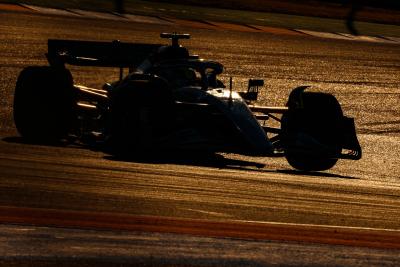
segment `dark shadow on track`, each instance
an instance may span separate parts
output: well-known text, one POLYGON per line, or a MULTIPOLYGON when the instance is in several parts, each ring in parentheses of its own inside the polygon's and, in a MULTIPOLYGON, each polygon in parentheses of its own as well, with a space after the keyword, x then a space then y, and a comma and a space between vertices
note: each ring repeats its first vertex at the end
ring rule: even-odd
POLYGON ((210 167, 222 169, 237 168, 245 170, 250 170, 246 167, 264 168, 266 164, 256 163, 258 162, 240 160, 230 159, 226 158, 222 155, 214 153, 200 153, 192 152, 178 153, 171 151, 170 153, 166 152, 156 154, 154 153, 149 153, 137 155, 123 156, 108 155, 103 158, 116 161, 133 162, 145 163, 162 164, 173 164, 186 165, 197 166, 210 167))
POLYGON ((348 176, 344 176, 342 175, 329 173, 323 172, 311 172, 295 170, 278 170, 275 172, 282 173, 292 175, 304 175, 318 177, 336 178, 343 179, 350 179, 359 180, 360 178, 348 176))
POLYGON ((9 143, 28 145, 33 145, 51 147, 65 147, 85 149, 109 154, 104 156, 105 159, 116 161, 159 164, 174 164, 198 166, 221 168, 229 168, 229 166, 241 167, 264 168, 265 164, 249 161, 237 160, 225 158, 224 156, 214 153, 202 153, 190 151, 181 152, 173 151, 151 151, 131 153, 127 155, 115 155, 111 154, 100 145, 94 145, 78 143, 71 140, 65 140, 58 142, 51 143, 45 142, 40 143, 36 142, 31 142, 19 136, 4 137, 2 141, 9 143))
POLYGON ((346 179, 357 180, 361 179, 357 177, 347 176, 319 171, 320 172, 312 171, 301 171, 292 169, 274 170, 269 170, 261 169, 266 166, 263 164, 264 166, 260 168, 256 169, 252 168, 247 168, 239 166, 227 166, 224 168, 229 169, 230 169, 242 171, 248 171, 264 173, 280 173, 297 176, 297 175, 313 177, 321 177, 339 179, 346 179))
POLYGON ((108 155, 103 158, 110 160, 129 162, 149 163, 156 164, 174 164, 195 166, 208 167, 222 169, 228 169, 242 171, 248 171, 264 173, 282 173, 292 175, 298 175, 316 177, 322 177, 340 179, 351 179, 358 180, 360 178, 324 172, 312 172, 293 170, 270 170, 262 169, 267 165, 251 161, 238 160, 226 158, 222 155, 214 153, 187 153, 175 154, 160 154, 155 157, 153 152, 146 155, 140 155, 125 157, 120 157, 108 155))
MULTIPOLYGON (((179 152, 177 151, 148 151, 145 153, 138 153, 121 156, 113 155, 108 154, 104 156, 105 159, 114 161, 142 163, 159 164, 173 164, 193 166, 217 168, 218 169, 229 169, 241 171, 248 171, 264 173, 282 173, 290 175, 303 175, 314 177, 321 177, 341 179, 361 179, 356 177, 346 176, 324 172, 310 172, 286 169, 288 170, 268 170, 264 169, 267 165, 262 163, 251 161, 232 159, 227 158, 219 154, 210 152, 206 153, 202 153, 190 151, 179 152)), ((53 147, 65 147, 85 149, 107 153, 101 146, 96 146, 71 142, 71 140, 65 140, 61 142, 53 143, 44 143, 30 142, 18 136, 4 137, 2 141, 9 143, 23 144, 44 146, 53 147)))
POLYGON ((61 141, 59 142, 43 142, 41 143, 36 141, 34 142, 27 140, 19 136, 9 136, 11 137, 6 137, 1 140, 8 143, 26 144, 31 145, 54 146, 55 147, 64 147, 68 145, 70 143, 61 141))
POLYGON ((45 146, 52 147, 64 147, 79 148, 83 148, 88 149, 88 146, 79 144, 76 143, 71 140, 63 140, 55 142, 48 142, 42 141, 44 142, 30 141, 25 139, 19 136, 12 136, 8 137, 5 137, 1 140, 8 143, 22 144, 31 145, 45 146))

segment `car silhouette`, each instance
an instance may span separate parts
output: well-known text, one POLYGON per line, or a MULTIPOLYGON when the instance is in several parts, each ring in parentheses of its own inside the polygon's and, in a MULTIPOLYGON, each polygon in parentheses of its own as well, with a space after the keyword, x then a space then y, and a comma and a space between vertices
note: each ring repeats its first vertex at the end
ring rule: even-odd
POLYGON ((226 86, 218 77, 224 70, 223 65, 215 61, 205 60, 189 53, 188 49, 179 44, 179 40, 190 38, 190 34, 162 33, 160 37, 172 40, 170 45, 153 44, 67 40, 48 40, 48 66, 30 66, 22 70, 16 84, 14 103, 14 119, 17 130, 23 138, 31 142, 48 143, 65 141, 101 144, 107 153, 120 154, 171 151, 229 152, 250 155, 273 157, 284 156, 292 167, 305 171, 321 171, 333 167, 339 159, 361 159, 361 148, 357 139, 354 120, 343 115, 342 109, 336 98, 331 94, 308 91, 306 85, 293 89, 285 107, 255 106, 259 90, 264 84, 263 80, 249 79, 247 92, 237 92, 233 90, 231 81, 226 86), (100 89, 74 84, 71 72, 65 67, 68 65, 114 67, 121 69, 119 80, 107 83, 100 89), (277 121, 281 127, 271 127, 271 120, 277 121), (123 69, 129 69, 129 73, 124 76, 123 69))

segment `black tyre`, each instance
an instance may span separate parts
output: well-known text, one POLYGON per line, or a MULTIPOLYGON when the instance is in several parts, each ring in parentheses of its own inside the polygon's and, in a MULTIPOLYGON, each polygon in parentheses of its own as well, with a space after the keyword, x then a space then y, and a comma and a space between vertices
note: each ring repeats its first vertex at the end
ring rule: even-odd
POLYGON ((21 136, 28 141, 46 143, 59 141, 68 134, 72 126, 75 116, 75 97, 73 89, 73 82, 71 74, 67 69, 57 69, 47 66, 35 67, 26 67, 20 74, 17 81, 15 90, 13 111, 15 125, 21 136))
POLYGON ((320 171, 332 168, 338 160, 337 157, 341 152, 341 138, 340 132, 343 115, 340 105, 334 96, 326 93, 304 92, 301 99, 302 107, 290 109, 282 118, 282 140, 285 151, 285 156, 289 164, 296 169, 304 171, 320 171))

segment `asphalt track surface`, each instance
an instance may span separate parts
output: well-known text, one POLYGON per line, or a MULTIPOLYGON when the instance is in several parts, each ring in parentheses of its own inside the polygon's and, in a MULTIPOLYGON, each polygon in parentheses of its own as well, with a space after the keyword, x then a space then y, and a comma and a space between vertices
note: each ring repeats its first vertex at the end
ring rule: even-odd
MULTIPOLYGON (((1 220, 6 223, 32 224, 46 226, 93 228, 98 230, 81 230, 3 225, 1 230, 4 243, 2 261, 3 265, 45 262, 49 265, 58 265, 65 260, 73 265, 96 264, 96 259, 107 258, 106 263, 113 264, 156 265, 227 265, 231 266, 278 265, 312 265, 395 266, 399 264, 398 241, 400 206, 399 167, 400 143, 399 108, 400 46, 395 44, 341 41, 280 34, 255 33, 230 30, 219 31, 176 26, 168 26, 56 17, 14 13, 0 13, 0 90, 1 94, 0 117, 1 134, 0 149, 0 190, 1 220), (46 42, 48 38, 100 40, 119 40, 137 42, 162 42, 158 37, 161 31, 191 32, 193 38, 185 43, 195 54, 220 61, 226 68, 225 81, 233 75, 235 88, 245 88, 247 78, 260 77, 266 79, 266 87, 261 96, 260 104, 283 105, 292 87, 311 84, 317 90, 334 93, 342 104, 345 114, 356 118, 360 141, 365 151, 361 161, 342 161, 330 171, 310 174, 293 171, 282 158, 260 158, 221 154, 211 158, 186 158, 182 157, 140 158, 122 162, 103 153, 78 146, 57 147, 26 144, 18 137, 12 122, 12 99, 16 77, 22 68, 29 65, 45 65, 46 42), (290 224, 298 230, 305 225, 316 231, 311 242, 321 241, 317 227, 334 227, 334 231, 360 232, 349 246, 341 246, 342 242, 320 244, 296 242, 307 241, 304 235, 290 239, 283 233, 271 241, 253 236, 236 236, 226 231, 226 237, 242 239, 212 238, 213 234, 202 233, 195 237, 185 234, 196 234, 193 228, 179 234, 179 226, 173 234, 160 234, 151 232, 122 232, 117 228, 132 230, 119 224, 111 227, 90 223, 84 226, 85 218, 75 218, 75 225, 68 224, 68 211, 77 216, 84 214, 126 216, 134 218, 159 218, 168 221, 179 219, 179 223, 198 222, 238 223, 247 226, 253 223, 288 225, 282 232, 289 232, 290 224), (53 224, 46 223, 43 213, 41 222, 33 221, 33 213, 38 210, 50 214, 58 211, 61 220, 53 224), (60 231, 70 242, 60 249, 60 231), (32 245, 31 250, 23 249, 30 241, 32 245), (363 238, 374 243, 368 244, 361 242, 363 238), (127 249, 133 244, 137 245, 134 250, 127 249), (374 233, 379 233, 381 240, 375 238, 374 233), (203 251, 209 251, 209 257, 204 256, 203 251), (99 228, 114 230, 101 232, 99 228), (81 249, 73 249, 78 242, 81 249)), ((99 86, 119 76, 117 70, 72 68, 76 82, 92 86, 99 86)))

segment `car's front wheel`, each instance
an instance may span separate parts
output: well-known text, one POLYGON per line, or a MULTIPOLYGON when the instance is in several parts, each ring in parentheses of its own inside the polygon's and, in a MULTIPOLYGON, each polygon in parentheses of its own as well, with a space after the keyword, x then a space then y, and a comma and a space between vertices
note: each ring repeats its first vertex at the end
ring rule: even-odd
POLYGON ((285 151, 285 156, 289 164, 296 169, 304 171, 323 171, 331 168, 336 164, 338 160, 337 156, 341 153, 341 125, 343 118, 343 114, 339 103, 333 95, 324 93, 308 92, 303 92, 298 102, 302 107, 289 108, 289 110, 282 118, 282 140, 285 151))

